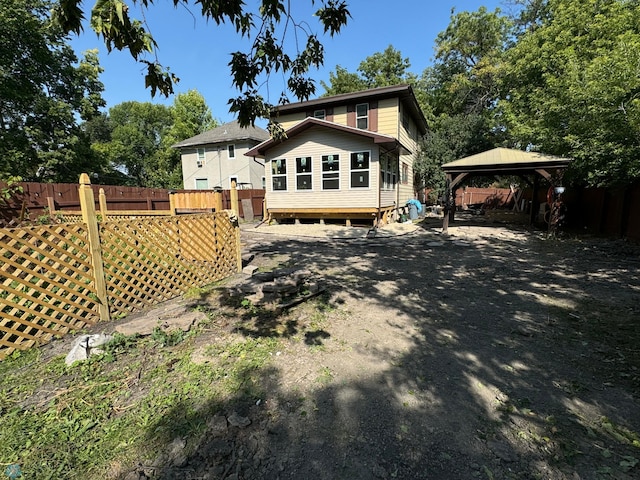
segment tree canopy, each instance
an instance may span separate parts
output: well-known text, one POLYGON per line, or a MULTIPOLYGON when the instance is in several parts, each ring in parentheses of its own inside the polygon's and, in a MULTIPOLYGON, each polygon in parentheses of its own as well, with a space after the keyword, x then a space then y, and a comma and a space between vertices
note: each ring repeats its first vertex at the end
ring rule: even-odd
POLYGON ((570 172, 574 181, 591 185, 624 184, 640 176, 640 11, 638 1, 606 0, 548 0, 542 16, 531 23, 536 27, 524 31, 507 53, 501 105, 509 135, 521 145, 528 145, 545 152, 575 158, 570 172))
MULTIPOLYGON (((229 64, 233 86, 240 91, 240 95, 229 100, 230 111, 236 113, 241 126, 253 125, 256 118, 261 117, 268 118, 271 105, 260 94, 260 83, 274 72, 289 76, 280 99, 285 101, 290 94, 301 100, 307 99, 315 93, 315 84, 308 74, 311 67, 318 67, 324 63, 324 48, 317 35, 306 21, 297 21, 292 17, 289 2, 282 0, 263 0, 256 11, 251 11, 242 0, 171 0, 175 7, 196 5, 205 19, 219 25, 227 21, 233 26, 237 34, 251 40, 251 46, 248 52, 232 52, 229 64), (287 35, 294 37, 293 53, 289 53, 285 47, 287 35)), ((166 96, 174 92, 173 87, 178 77, 160 64, 157 59, 149 60, 147 56, 154 53, 157 44, 144 21, 144 16, 153 14, 154 0, 132 0, 138 7, 142 20, 132 17, 133 10, 122 0, 98 0, 91 9, 90 20, 91 28, 103 39, 108 50, 128 50, 132 57, 146 67, 145 83, 154 96, 157 91, 166 96)), ((315 13, 324 32, 332 36, 340 32, 350 16, 345 0, 320 0, 321 6, 315 13)), ((64 31, 79 33, 82 29, 82 22, 89 8, 82 4, 82 0, 58 0, 54 13, 54 18, 64 31)))
POLYGON ((104 102, 101 95, 104 86, 99 80, 100 68, 96 52, 87 52, 83 60, 79 62, 64 33, 49 22, 49 3, 45 0, 4 0, 0 5, 0 116, 2 123, 0 131, 0 176, 19 175, 28 180, 53 181, 77 181, 77 172, 89 168, 97 159, 91 158, 88 138, 79 126, 78 119, 88 120, 97 115, 104 102))

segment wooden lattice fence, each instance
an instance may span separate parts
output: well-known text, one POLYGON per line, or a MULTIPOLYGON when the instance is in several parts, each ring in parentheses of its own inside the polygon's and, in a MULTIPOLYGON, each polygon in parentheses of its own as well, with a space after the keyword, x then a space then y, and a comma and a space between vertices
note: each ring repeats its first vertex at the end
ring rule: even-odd
POLYGON ((3 258, 0 273, 0 360, 17 349, 25 349, 102 320, 107 321, 112 317, 135 312, 178 296, 195 287, 203 286, 222 279, 238 271, 241 266, 239 230, 227 212, 188 215, 126 218, 120 216, 98 222, 88 178, 82 175, 80 190, 83 207, 82 222, 7 229, 0 229, 0 250, 3 258))

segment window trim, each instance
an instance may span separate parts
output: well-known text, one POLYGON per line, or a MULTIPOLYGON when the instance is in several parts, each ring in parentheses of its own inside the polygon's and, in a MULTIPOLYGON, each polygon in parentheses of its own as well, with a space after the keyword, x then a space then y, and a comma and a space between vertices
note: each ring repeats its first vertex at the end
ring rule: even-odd
POLYGON ((288 191, 287 178, 287 163, 286 158, 280 158, 276 159, 271 159, 271 190, 274 192, 281 192, 288 191), (283 162, 284 169, 284 173, 274 173, 274 163, 279 161, 283 162), (277 179, 284 179, 284 188, 280 188, 276 189, 274 181, 277 179))
POLYGON ((340 164, 341 160, 340 157, 340 153, 336 154, 327 154, 321 156, 321 186, 322 191, 328 191, 341 190, 340 177, 340 164), (337 170, 324 170, 325 164, 328 164, 329 156, 337 157, 337 170), (337 181, 337 188, 329 188, 325 187, 325 181, 337 181))
POLYGON ((327 109, 321 109, 317 110, 314 110, 313 113, 313 117, 317 119, 320 119, 325 120, 327 115, 326 110, 327 109))
POLYGON ((364 130, 369 130, 369 112, 370 108, 369 103, 361 103, 355 105, 355 122, 356 128, 364 130), (366 108, 366 115, 359 115, 358 108, 363 106, 366 108), (362 128, 359 124, 360 119, 366 121, 366 125, 362 128))
POLYGON ((295 176, 296 180, 295 185, 295 191, 305 192, 306 191, 313 191, 313 161, 311 156, 305 156, 303 157, 295 157, 295 176), (309 170, 304 172, 299 172, 300 165, 299 161, 304 159, 309 161, 309 170), (298 180, 302 177, 309 177, 309 188, 299 188, 299 184, 298 180))
POLYGON ((409 165, 408 163, 403 161, 402 163, 401 161, 401 183, 406 186, 409 182, 409 165))
POLYGON ((236 158, 235 152, 236 148, 235 149, 235 144, 228 144, 227 147, 227 153, 228 159, 230 159, 231 160, 236 158))
POLYGON ((364 150, 360 151, 351 152, 349 158, 349 189, 371 189, 371 151, 364 150), (367 154, 367 168, 353 168, 353 157, 360 154, 367 154), (366 186, 353 186, 353 174, 358 172, 366 172, 367 176, 366 186))

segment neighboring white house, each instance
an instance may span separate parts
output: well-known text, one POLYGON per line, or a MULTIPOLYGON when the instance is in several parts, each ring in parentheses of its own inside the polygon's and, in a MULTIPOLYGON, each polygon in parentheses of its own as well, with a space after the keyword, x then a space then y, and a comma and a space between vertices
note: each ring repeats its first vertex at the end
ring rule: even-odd
POLYGON ((248 188, 261 189, 265 187, 265 175, 264 162, 259 159, 245 156, 246 152, 269 138, 268 132, 260 127, 253 127, 241 128, 237 121, 233 121, 175 144, 173 148, 179 149, 181 153, 181 158, 184 189, 212 189, 217 188, 230 189, 231 181, 235 180, 239 188, 248 188))

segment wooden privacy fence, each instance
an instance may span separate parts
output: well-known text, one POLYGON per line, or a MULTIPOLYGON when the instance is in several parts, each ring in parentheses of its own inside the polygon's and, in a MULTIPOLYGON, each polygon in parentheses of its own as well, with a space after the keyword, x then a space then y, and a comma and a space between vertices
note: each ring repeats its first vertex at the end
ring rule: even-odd
POLYGON ((239 229, 226 212, 187 215, 106 219, 99 221, 88 176, 82 174, 79 188, 82 207, 82 222, 4 229, 0 229, 0 250, 3 260, 0 270, 0 360, 17 349, 25 349, 97 322, 139 311, 182 294, 192 287, 203 286, 222 279, 241 269, 239 229))

